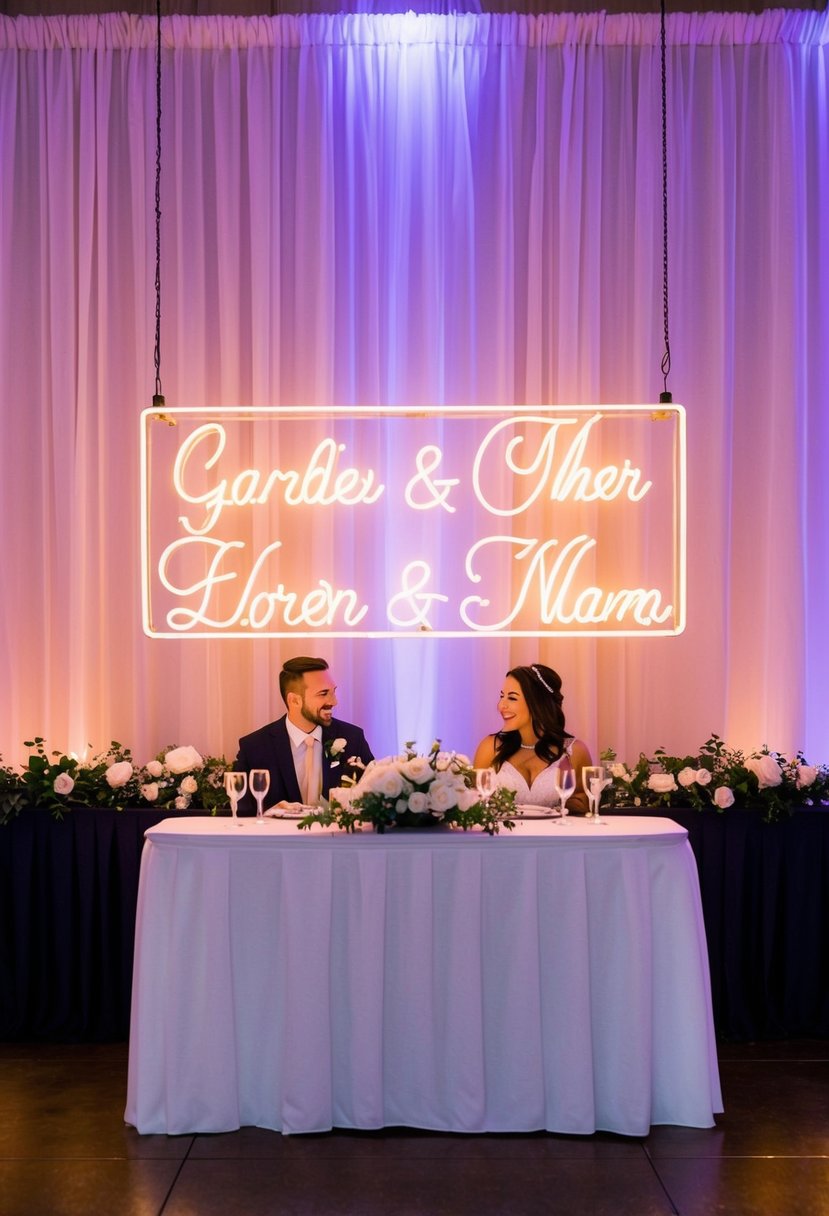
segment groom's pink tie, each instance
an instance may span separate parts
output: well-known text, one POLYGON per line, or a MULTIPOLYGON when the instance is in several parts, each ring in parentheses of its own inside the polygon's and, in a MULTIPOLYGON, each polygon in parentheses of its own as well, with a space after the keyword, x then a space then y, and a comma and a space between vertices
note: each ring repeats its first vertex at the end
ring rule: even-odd
POLYGON ((305 754, 304 777, 302 794, 305 805, 315 805, 318 798, 317 782, 315 778, 314 753, 315 737, 309 736, 305 741, 305 754))

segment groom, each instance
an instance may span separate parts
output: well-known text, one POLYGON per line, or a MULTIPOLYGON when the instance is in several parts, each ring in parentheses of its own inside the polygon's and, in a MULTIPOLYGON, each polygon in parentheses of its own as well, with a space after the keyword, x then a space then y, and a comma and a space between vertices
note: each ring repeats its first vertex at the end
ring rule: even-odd
MULTIPOLYGON (((353 757, 367 764, 373 757, 362 728, 332 717, 337 704, 336 687, 325 659, 300 656, 286 661, 279 675, 280 692, 288 712, 277 720, 241 738, 234 766, 235 770, 268 769, 271 786, 263 804, 266 808, 283 801, 315 805, 321 795, 327 797, 330 788, 340 786, 345 776, 359 778, 361 766, 348 763, 353 757)), ((255 803, 248 792, 240 806, 244 813, 252 810, 255 803)))

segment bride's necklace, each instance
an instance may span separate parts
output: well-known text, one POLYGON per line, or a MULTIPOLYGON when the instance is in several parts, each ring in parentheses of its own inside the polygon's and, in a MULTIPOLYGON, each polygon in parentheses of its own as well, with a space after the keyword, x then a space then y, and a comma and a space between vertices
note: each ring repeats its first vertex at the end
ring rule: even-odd
POLYGON ((527 744, 522 743, 518 746, 522 749, 529 750, 535 750, 536 744, 527 744))

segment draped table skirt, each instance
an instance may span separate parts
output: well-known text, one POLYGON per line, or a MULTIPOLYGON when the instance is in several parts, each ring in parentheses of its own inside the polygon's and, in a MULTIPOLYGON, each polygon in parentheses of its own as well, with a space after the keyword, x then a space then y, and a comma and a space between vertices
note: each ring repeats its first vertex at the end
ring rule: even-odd
POLYGON ((605 827, 535 822, 492 838, 480 833, 299 833, 293 823, 187 819, 168 820, 146 832, 137 914, 126 1119, 143 1133, 224 1132, 249 1124, 291 1133, 401 1125, 455 1132, 606 1131, 641 1136, 656 1122, 710 1127, 721 1103, 705 938, 696 867, 685 830, 667 819, 617 817, 605 827))

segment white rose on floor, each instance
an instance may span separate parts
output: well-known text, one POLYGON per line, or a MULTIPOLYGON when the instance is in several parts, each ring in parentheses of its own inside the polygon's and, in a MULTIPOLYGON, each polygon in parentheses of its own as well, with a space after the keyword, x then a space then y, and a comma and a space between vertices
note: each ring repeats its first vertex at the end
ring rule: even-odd
POLYGON ((158 783, 153 782, 141 786, 140 792, 143 798, 149 802, 153 802, 158 799, 159 788, 158 783))
POLYGON ((816 780, 818 773, 818 769, 816 766, 802 765, 798 765, 796 783, 798 788, 805 788, 809 786, 816 780))
POLYGON ((782 774, 778 763, 772 755, 766 754, 748 758, 745 762, 745 767, 757 777, 760 789, 774 787, 782 784, 782 774))
POLYGON ((679 773, 677 778, 680 785, 686 788, 693 784, 697 781, 697 770, 690 767, 684 767, 679 773))
POLYGON ((59 795, 64 796, 68 795, 73 790, 75 782, 73 778, 68 773, 62 772, 55 779, 53 785, 54 792, 59 795))
POLYGON ((670 793, 678 789, 677 785, 672 774, 664 772, 656 772, 649 776, 647 784, 649 789, 658 794, 670 793))
POLYGON ((725 809, 733 805, 735 800, 733 792, 729 786, 718 786, 714 793, 714 803, 721 809, 725 809))
POLYGON ((422 814, 427 812, 429 803, 426 792, 416 791, 409 795, 407 806, 408 810, 416 814, 422 814))
POLYGON ((432 777, 433 773, 432 767, 428 758, 421 756, 416 756, 402 765, 402 772, 405 777, 415 785, 426 783, 432 777))
POLYGON ((200 754, 190 745, 173 749, 166 753, 164 761, 169 771, 175 775, 186 773, 193 769, 201 769, 204 763, 200 754))
POLYGON ((712 775, 711 771, 705 768, 701 768, 696 771, 696 781, 701 786, 706 786, 710 784, 712 780, 712 775))
POLYGON ((157 778, 161 776, 163 772, 163 765, 158 760, 150 760, 145 767, 148 775, 153 778, 157 778))
POLYGON ((198 788, 198 784, 196 780, 193 776, 186 776, 182 781, 179 790, 180 793, 186 795, 191 795, 197 792, 198 788))
POLYGON ((107 782, 111 788, 118 788, 124 786, 129 780, 133 773, 133 767, 131 763, 127 761, 121 761, 113 764, 108 767, 105 773, 105 777, 107 782))

